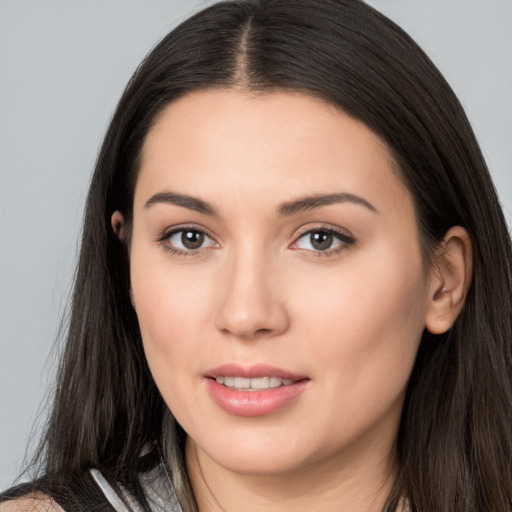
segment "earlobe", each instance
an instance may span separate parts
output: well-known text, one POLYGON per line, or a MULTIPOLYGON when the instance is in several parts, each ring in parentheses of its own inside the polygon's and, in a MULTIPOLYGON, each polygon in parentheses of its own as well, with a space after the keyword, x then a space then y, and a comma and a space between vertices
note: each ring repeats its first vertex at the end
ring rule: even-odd
POLYGON ((466 230, 459 226, 454 226, 446 234, 435 256, 434 265, 430 277, 429 301, 427 308, 425 323, 427 329, 433 334, 440 334, 449 330, 462 310, 472 278, 472 247, 470 238, 466 230))
POLYGON ((114 232, 119 239, 119 240, 124 241, 125 239, 125 223, 123 215, 117 210, 111 215, 111 225, 114 232))

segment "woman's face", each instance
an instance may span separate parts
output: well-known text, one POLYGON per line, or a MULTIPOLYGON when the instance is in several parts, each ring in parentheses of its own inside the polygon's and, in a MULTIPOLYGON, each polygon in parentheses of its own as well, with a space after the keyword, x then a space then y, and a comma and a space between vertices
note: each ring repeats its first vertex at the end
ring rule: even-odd
POLYGON ((279 473, 315 464, 355 465, 359 461, 389 461, 403 403, 404 393, 424 327, 429 298, 429 279, 421 253, 413 203, 383 142, 365 126, 323 101, 303 95, 281 92, 254 96, 231 90, 206 90, 185 96, 165 108, 146 139, 135 194, 131 257, 132 293, 149 367, 165 401, 204 459, 238 472, 279 473))

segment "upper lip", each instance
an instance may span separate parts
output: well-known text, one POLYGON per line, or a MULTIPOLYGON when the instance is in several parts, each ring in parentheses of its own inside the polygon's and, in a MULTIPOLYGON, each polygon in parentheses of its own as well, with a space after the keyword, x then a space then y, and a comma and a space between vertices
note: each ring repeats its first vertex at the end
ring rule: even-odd
POLYGON ((204 375, 207 378, 215 379, 220 376, 227 376, 251 378, 268 377, 275 377, 297 381, 308 378, 304 375, 300 375, 278 367, 265 364, 246 365, 242 365, 234 363, 229 363, 218 366, 207 371, 204 375))

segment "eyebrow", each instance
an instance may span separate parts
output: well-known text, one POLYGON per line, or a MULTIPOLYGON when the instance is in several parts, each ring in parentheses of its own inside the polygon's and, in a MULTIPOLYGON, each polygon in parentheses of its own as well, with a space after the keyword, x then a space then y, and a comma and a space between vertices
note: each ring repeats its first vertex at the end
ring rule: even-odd
POLYGON ((350 202, 364 207, 373 212, 377 213, 377 209, 362 197, 348 193, 335 193, 333 194, 324 194, 308 196, 300 199, 284 203, 278 208, 278 216, 290 216, 305 211, 307 211, 334 204, 350 202))
POLYGON ((217 211, 208 203, 198 198, 182 194, 171 192, 162 192, 153 195, 145 204, 145 208, 148 208, 156 204, 163 203, 173 204, 182 207, 210 216, 218 216, 217 211))
MULTIPOLYGON (((277 212, 278 216, 290 216, 301 212, 313 210, 325 206, 341 203, 351 203, 363 206, 373 212, 377 212, 376 208, 362 197, 348 193, 336 193, 332 194, 321 194, 304 197, 299 199, 284 203, 278 207, 277 212)), ((155 204, 164 203, 171 204, 189 209, 210 216, 219 216, 215 208, 207 202, 201 199, 191 196, 173 192, 161 192, 153 195, 145 204, 145 208, 149 208, 155 204)))

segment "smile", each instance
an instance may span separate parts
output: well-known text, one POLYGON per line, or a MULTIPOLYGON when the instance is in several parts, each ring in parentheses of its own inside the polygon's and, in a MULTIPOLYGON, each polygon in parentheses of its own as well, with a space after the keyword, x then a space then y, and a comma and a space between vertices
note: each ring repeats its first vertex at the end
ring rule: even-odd
POLYGON ((231 389, 249 391, 258 391, 277 388, 283 386, 288 386, 293 384, 294 380, 271 376, 273 377, 266 376, 262 377, 252 378, 228 376, 219 376, 215 378, 216 382, 225 386, 231 389))
POLYGON ((237 364, 224 364, 208 371, 203 375, 206 391, 215 404, 231 415, 249 417, 262 416, 274 413, 284 408, 293 406, 310 385, 311 380, 307 375, 294 373, 278 367, 264 364, 254 364, 249 366, 237 364))

